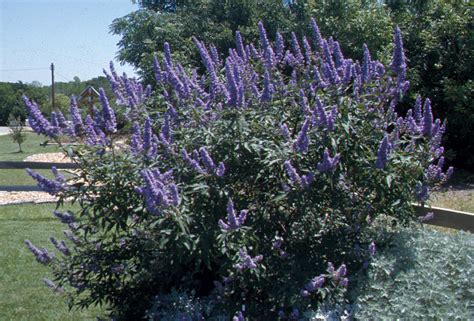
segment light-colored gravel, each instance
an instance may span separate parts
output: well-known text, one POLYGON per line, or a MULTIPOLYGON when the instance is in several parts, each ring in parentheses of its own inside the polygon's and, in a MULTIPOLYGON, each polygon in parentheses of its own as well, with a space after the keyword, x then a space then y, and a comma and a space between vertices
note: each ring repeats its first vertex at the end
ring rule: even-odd
MULTIPOLYGON (((57 198, 47 193, 43 192, 8 192, 0 191, 0 205, 14 204, 33 203, 39 204, 40 203, 44 203, 53 202, 57 201, 57 198)), ((37 154, 31 155, 25 158, 24 161, 35 162, 48 162, 63 163, 67 163, 71 162, 69 158, 62 153, 46 153, 42 154, 37 154)))
POLYGON ((31 155, 25 158, 24 161, 31 162, 44 162, 65 163, 69 163, 72 161, 63 153, 45 153, 43 154, 37 154, 31 155))
POLYGON ((0 205, 14 204, 33 203, 37 204, 42 203, 54 202, 57 201, 57 198, 52 196, 47 193, 43 192, 0 192, 0 205))

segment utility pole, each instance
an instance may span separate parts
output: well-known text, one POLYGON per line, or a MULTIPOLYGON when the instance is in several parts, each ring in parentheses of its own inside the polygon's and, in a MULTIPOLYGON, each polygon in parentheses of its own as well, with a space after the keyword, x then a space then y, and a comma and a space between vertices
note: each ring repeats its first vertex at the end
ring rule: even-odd
POLYGON ((55 85, 54 78, 54 65, 55 64, 51 63, 51 75, 52 83, 51 87, 52 103, 52 111, 56 111, 55 104, 55 92, 54 83, 55 85))

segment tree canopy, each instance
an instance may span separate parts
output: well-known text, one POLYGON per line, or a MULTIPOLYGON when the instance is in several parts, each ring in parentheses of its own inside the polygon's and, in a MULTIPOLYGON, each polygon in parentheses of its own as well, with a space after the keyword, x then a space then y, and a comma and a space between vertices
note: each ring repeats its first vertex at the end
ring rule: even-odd
POLYGON ((339 41, 347 56, 354 59, 362 59, 362 47, 365 42, 371 51, 378 53, 377 59, 386 62, 390 56, 393 27, 399 25, 403 34, 410 70, 408 77, 412 88, 401 109, 409 109, 415 100, 414 93, 418 92, 432 99, 436 116, 448 119, 446 139, 450 157, 457 166, 474 168, 474 145, 470 138, 473 132, 474 116, 472 101, 473 84, 471 76, 474 39, 472 30, 473 8, 465 1, 436 0, 432 1, 358 0, 339 1, 321 0, 280 1, 268 0, 221 0, 217 1, 201 0, 135 0, 140 9, 117 19, 111 25, 111 32, 121 37, 118 46, 118 59, 136 66, 145 83, 154 83, 152 65, 153 55, 162 53, 164 42, 168 42, 174 56, 186 65, 200 63, 200 58, 191 38, 195 35, 206 44, 213 44, 224 56, 234 43, 235 31, 239 30, 246 42, 254 42, 258 37, 256 26, 259 20, 264 23, 270 40, 274 40, 277 30, 287 37, 290 30, 296 30, 299 37, 308 33, 309 18, 314 17, 323 33, 339 41))

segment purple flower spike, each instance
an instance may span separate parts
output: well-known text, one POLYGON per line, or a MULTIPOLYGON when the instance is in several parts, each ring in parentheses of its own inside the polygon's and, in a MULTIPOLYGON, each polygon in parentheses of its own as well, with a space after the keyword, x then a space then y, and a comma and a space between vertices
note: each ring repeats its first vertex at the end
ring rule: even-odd
POLYGON ((281 124, 280 126, 280 130, 283 137, 288 140, 290 137, 290 133, 288 128, 286 124, 281 124))
POLYGON ((189 167, 190 167, 201 175, 206 174, 206 171, 199 165, 198 161, 190 157, 186 150, 184 148, 181 153, 183 159, 189 167))
POLYGON ((275 51, 276 57, 279 61, 283 59, 284 57, 285 46, 283 37, 282 36, 279 32, 277 32, 276 39, 276 49, 275 51))
POLYGON ((136 121, 133 125, 133 131, 131 139, 131 144, 130 142, 132 152, 133 154, 137 154, 141 152, 143 149, 143 143, 141 130, 140 126, 136 121))
POLYGON ((302 53, 301 48, 296 35, 293 31, 291 34, 292 42, 292 48, 293 54, 299 64, 300 64, 304 63, 305 59, 302 53))
POLYGON ((423 111, 423 134, 428 137, 431 137, 432 133, 433 121, 433 117, 431 109, 431 103, 430 99, 427 98, 425 101, 423 111))
POLYGON ((417 124, 420 123, 423 117, 422 108, 422 99, 420 95, 417 95, 414 108, 414 114, 417 124))
POLYGON ((379 147, 378 153, 377 154, 377 158, 375 166, 379 169, 383 169, 388 160, 389 148, 389 144, 388 137, 386 134, 379 147))
POLYGON ((336 167, 339 162, 340 158, 340 154, 336 154, 332 159, 329 154, 328 149, 326 149, 323 155, 323 161, 318 163, 317 165, 317 169, 321 172, 325 172, 331 170, 332 170, 336 167))
POLYGON ((145 186, 136 188, 136 192, 144 197, 147 210, 154 215, 162 215, 164 210, 172 206, 179 206, 179 196, 177 186, 172 181, 172 170, 162 173, 156 168, 154 169, 144 169, 140 173, 145 182, 145 186))
POLYGON ((374 242, 371 242, 368 248, 369 254, 371 257, 375 256, 376 252, 376 246, 374 242))
POLYGON ((302 186, 302 181, 300 176, 297 172, 295 168, 294 168, 289 160, 288 160, 284 162, 284 166, 288 176, 293 184, 297 186, 302 186))
POLYGON ((446 173, 446 180, 449 180, 451 177, 454 171, 454 168, 453 167, 449 167, 446 173))
POLYGON ((406 64, 401 33, 399 28, 397 25, 394 32, 394 50, 392 60, 390 67, 401 80, 405 80, 406 69, 407 65, 406 64))
POLYGON ((310 23, 311 21, 311 25, 313 36, 313 40, 315 48, 315 49, 321 53, 323 49, 322 41, 323 39, 320 32, 319 28, 314 18, 311 18, 310 23))
POLYGON ((217 48, 213 45, 210 46, 210 51, 211 57, 215 66, 218 67, 221 65, 221 62, 217 48))
POLYGON ((225 166, 223 162, 220 162, 218 165, 218 166, 215 173, 217 175, 215 176, 222 177, 224 175, 225 171, 225 166))
POLYGON ((344 278, 340 280, 339 284, 344 287, 347 287, 348 286, 348 282, 349 282, 348 278, 344 278))
POLYGON ((53 214, 55 216, 63 223, 66 224, 74 223, 75 221, 75 219, 72 213, 70 212, 61 213, 57 211, 54 211, 53 214))
POLYGON ((258 22, 258 26, 260 39, 260 42, 263 50, 266 51, 270 46, 270 44, 267 37, 266 31, 262 22, 258 22))
POLYGON ((143 135, 143 148, 146 150, 148 150, 152 148, 153 142, 153 135, 152 128, 151 119, 147 116, 145 120, 143 135))
POLYGON ((35 247, 29 240, 25 240, 25 243, 29 249, 33 254, 37 260, 39 262, 45 265, 49 264, 52 260, 54 258, 54 254, 49 252, 44 248, 41 250, 35 247))
POLYGON ((154 69, 155 77, 157 84, 162 84, 160 83, 164 80, 163 77, 162 70, 159 61, 155 54, 153 61, 153 67, 154 69))
POLYGON ((328 262, 328 265, 327 270, 329 274, 333 274, 335 270, 335 268, 332 262, 328 262))
POLYGON ((421 222, 426 222, 433 219, 434 218, 434 214, 433 212, 429 212, 425 215, 420 217, 419 220, 421 222))
POLYGON ((242 312, 243 311, 239 311, 233 318, 232 321, 245 321, 245 318, 242 312))
POLYGON ((307 38, 304 35, 303 40, 303 45, 305 56, 306 63, 309 65, 310 63, 311 65, 313 53, 312 52, 311 47, 307 38))
POLYGON ((28 120, 31 127, 37 134, 42 134, 47 136, 53 138, 58 134, 55 129, 51 124, 42 114, 38 105, 30 100, 25 96, 22 96, 28 112, 28 120))
POLYGON ((430 193, 429 187, 426 185, 418 184, 415 189, 416 198, 420 201, 423 202, 427 201, 429 197, 430 193))
POLYGON ((227 223, 225 223, 222 219, 218 221, 219 226, 224 230, 228 232, 230 231, 239 229, 244 223, 246 219, 248 211, 249 210, 242 210, 238 216, 236 216, 234 205, 231 199, 229 199, 227 206, 227 223))
POLYGON ((168 42, 164 42, 163 46, 164 52, 164 60, 167 67, 168 68, 172 67, 173 65, 172 60, 170 47, 168 42))
POLYGON ((362 83, 366 83, 370 81, 371 71, 371 58, 369 50, 366 44, 363 44, 363 54, 362 75, 362 83))
POLYGON ((100 88, 99 91, 99 96, 102 107, 102 112, 104 123, 105 130, 109 133, 114 133, 117 131, 116 127, 117 125, 114 111, 113 110, 110 106, 109 102, 103 89, 104 88, 100 88))
POLYGON ((178 187, 174 184, 169 184, 169 188, 171 199, 171 203, 173 206, 177 206, 181 203, 180 202, 181 199, 179 194, 178 187))
POLYGON ((272 98, 273 91, 273 86, 271 83, 270 75, 268 70, 265 70, 264 77, 264 87, 261 96, 261 100, 264 101, 270 101, 272 98))
POLYGON ((263 256, 261 255, 256 256, 252 258, 250 255, 248 255, 246 250, 242 248, 242 249, 239 250, 239 258, 241 263, 235 264, 234 266, 238 271, 242 271, 248 269, 256 269, 257 267, 257 263, 258 263, 263 260, 263 256))
POLYGON ((83 131, 83 121, 78 107, 76 98, 73 95, 70 100, 70 112, 72 120, 73 127, 73 131, 75 135, 80 135, 83 131))
POLYGON ((33 171, 30 169, 26 169, 27 173, 34 179, 36 180, 39 187, 44 191, 54 196, 55 195, 59 193, 64 191, 66 187, 64 183, 64 177, 60 176, 56 176, 58 177, 54 180, 51 180, 45 177, 38 173, 33 171))
POLYGON ((347 272, 347 268, 345 264, 342 264, 335 272, 333 275, 334 279, 337 280, 341 279, 342 277, 346 276, 347 272))
POLYGON ((341 50, 340 45, 338 41, 335 41, 333 47, 333 51, 335 59, 335 64, 336 68, 343 66, 344 62, 344 57, 341 50))
POLYGON ((194 43, 198 49, 199 52, 202 60, 209 74, 210 79, 211 83, 210 94, 211 99, 215 98, 218 92, 219 88, 219 82, 215 68, 212 59, 209 54, 209 53, 203 43, 198 40, 197 38, 193 37, 192 39, 194 43))
POLYGON ((311 293, 317 290, 318 289, 322 288, 325 282, 325 277, 322 275, 319 276, 314 278, 311 281, 305 285, 305 290, 310 293, 311 293))
POLYGON ((242 37, 240 31, 236 31, 235 36, 236 46, 238 54, 241 58, 246 59, 247 59, 246 54, 246 52, 243 43, 242 37))
POLYGON ((309 187, 314 181, 314 173, 311 173, 310 171, 310 173, 301 177, 302 187, 305 188, 309 187))
POLYGON ((213 161, 205 147, 201 147, 199 150, 200 155, 203 162, 208 172, 213 172, 216 168, 214 161, 213 161))
POLYGON ((66 256, 69 256, 71 253, 69 249, 65 243, 64 241, 58 242, 54 237, 50 237, 50 240, 52 244, 56 247, 56 249, 66 256))
POLYGON ((294 144, 294 148, 297 152, 301 153, 305 153, 308 151, 309 143, 308 132, 311 121, 312 120, 308 117, 307 117, 298 135, 297 139, 294 144))

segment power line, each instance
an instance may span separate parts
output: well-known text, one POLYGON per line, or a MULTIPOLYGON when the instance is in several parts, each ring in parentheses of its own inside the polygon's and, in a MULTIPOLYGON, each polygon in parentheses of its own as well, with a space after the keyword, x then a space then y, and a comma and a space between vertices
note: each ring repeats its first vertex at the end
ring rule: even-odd
POLYGON ((38 70, 42 70, 51 69, 48 67, 40 67, 38 68, 32 68, 16 69, 0 69, 1 72, 7 72, 24 71, 38 70))
POLYGON ((69 82, 73 81, 69 78, 70 77, 65 76, 57 71, 55 72, 63 79, 69 82))

